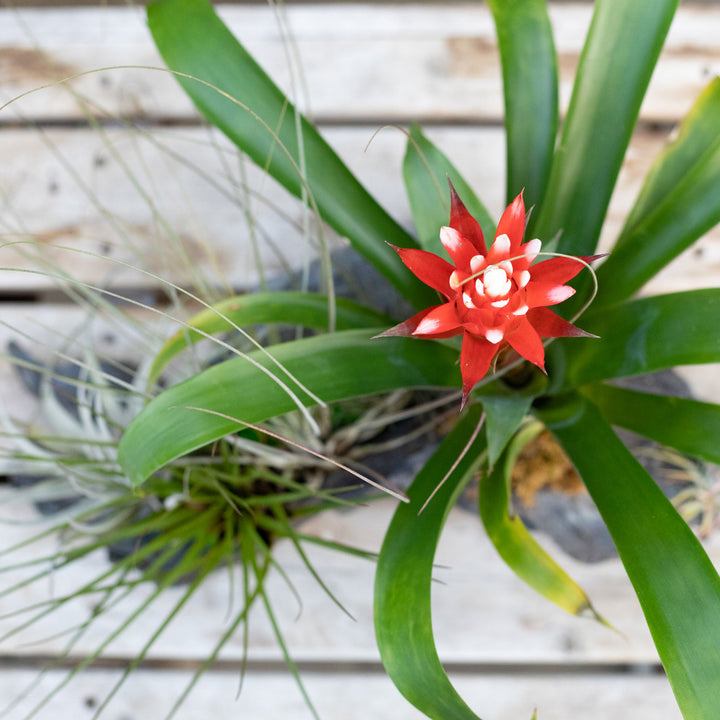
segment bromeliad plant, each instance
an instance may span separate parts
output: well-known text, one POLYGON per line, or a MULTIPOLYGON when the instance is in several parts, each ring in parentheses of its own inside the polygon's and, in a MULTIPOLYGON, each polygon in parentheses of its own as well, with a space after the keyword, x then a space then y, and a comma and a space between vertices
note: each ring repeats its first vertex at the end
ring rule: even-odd
POLYGON ((495 240, 488 252, 480 225, 470 214, 450 183, 451 201, 450 226, 440 228, 440 241, 455 265, 425 250, 396 248, 405 265, 421 280, 444 296, 446 302, 421 311, 408 320, 384 332, 380 336, 413 336, 438 339, 463 334, 460 364, 463 382, 463 407, 473 388, 483 379, 503 348, 512 348, 520 356, 544 371, 544 347, 540 338, 590 336, 550 310, 548 306, 560 303, 575 294, 575 290, 566 284, 593 258, 558 257, 533 265, 542 246, 538 238, 522 245, 525 226, 525 209, 522 195, 518 196, 506 210, 499 223, 495 240))
MULTIPOLYGON (((245 427, 284 414, 298 404, 327 403, 404 387, 456 388, 462 384, 465 408, 454 427, 408 489, 408 502, 399 505, 382 546, 375 587, 376 634, 385 668, 406 698, 431 718, 476 718, 445 676, 431 635, 430 588, 433 557, 449 509, 470 477, 480 471, 479 515, 502 558, 533 588, 577 615, 590 608, 588 598, 534 541, 510 508, 508 478, 517 453, 540 427, 548 427, 575 464, 610 531, 636 592, 679 705, 687 720, 713 720, 720 704, 720 578, 688 525, 612 430, 611 424, 628 428, 678 451, 713 463, 719 461, 720 405, 620 389, 612 380, 685 364, 720 361, 720 289, 696 289, 653 297, 636 297, 651 277, 720 220, 720 80, 713 79, 683 122, 677 137, 660 153, 610 254, 596 273, 597 296, 582 317, 583 332, 569 318, 593 297, 590 272, 578 276, 575 297, 567 283, 591 260, 639 108, 678 1, 596 0, 567 115, 558 136, 557 61, 544 0, 487 0, 496 24, 503 70, 507 128, 507 202, 522 192, 525 202, 534 207, 526 237, 541 239, 544 260, 538 262, 540 241, 523 242, 523 200, 515 199, 497 225, 447 158, 415 126, 411 128, 403 170, 418 237, 409 235, 370 197, 309 122, 302 117, 222 23, 207 0, 160 0, 150 5, 147 17, 159 52, 203 115, 293 193, 310 201, 319 214, 415 306, 417 314, 392 329, 336 325, 332 332, 274 345, 251 362, 237 357, 207 369, 152 400, 126 430, 118 458, 130 481, 141 486, 169 462, 245 427), (289 373, 284 388, 268 370, 278 364, 289 373), (460 373, 457 346, 449 337, 461 334, 460 373), (546 308, 566 300, 558 315, 546 308), (540 338, 577 337, 541 344, 540 338), (446 175, 458 191, 449 197, 446 175), (488 251, 482 236, 496 238, 488 251), (445 248, 453 265, 439 257, 445 248), (374 335, 413 336, 372 339, 374 335)), ((261 299, 265 322, 287 322, 304 304, 261 299)))

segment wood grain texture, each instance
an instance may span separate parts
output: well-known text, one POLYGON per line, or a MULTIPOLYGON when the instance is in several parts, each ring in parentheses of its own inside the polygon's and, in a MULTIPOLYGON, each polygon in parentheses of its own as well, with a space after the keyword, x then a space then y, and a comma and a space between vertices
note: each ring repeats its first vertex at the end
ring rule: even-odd
MULTIPOLYGON (((286 8, 287 25, 278 26, 278 18, 266 6, 225 4, 218 9, 222 17, 280 86, 303 102, 309 97, 309 108, 318 120, 340 122, 499 122, 502 116, 502 94, 496 44, 490 12, 482 4, 436 4, 372 5, 346 4, 297 4, 286 8), (282 30, 291 29, 293 46, 283 42, 282 30), (306 80, 307 94, 300 93, 299 69, 306 80)), ((7 100, 19 94, 72 75, 112 66, 163 66, 152 45, 140 8, 27 8, 20 11, 0 10, 0 65, 4 79, 0 99, 7 100)), ((677 13, 640 116, 647 121, 673 123, 685 112, 702 87, 720 69, 717 39, 720 22, 720 8, 712 5, 683 5, 677 13)), ((196 115, 169 75, 159 70, 120 68, 74 80, 72 88, 112 115, 188 120, 196 115)), ((562 108, 567 106, 573 75, 591 15, 588 3, 563 3, 550 6, 559 57, 562 108)), ((0 119, 11 120, 16 110, 25 117, 68 120, 82 117, 72 95, 62 89, 37 91, 4 111, 0 119)))
MULTIPOLYGON (((586 664, 656 664, 658 658, 631 588, 618 559, 589 566, 572 560, 545 538, 540 539, 590 595, 595 606, 618 628, 618 634, 589 619, 576 619, 535 595, 500 561, 474 514, 457 508, 451 515, 436 557, 438 583, 434 589, 434 629, 442 661, 460 666, 529 665, 539 666, 586 664)), ((377 663, 379 659, 372 630, 372 563, 311 546, 306 547, 316 569, 356 620, 342 613, 316 583, 290 543, 279 542, 274 556, 299 594, 289 593, 287 582, 279 573, 272 574, 267 587, 291 654, 299 662, 377 663)), ((220 571, 210 577, 158 641, 147 657, 154 659, 197 662, 205 658, 226 627, 233 610, 228 574, 220 571)), ((352 511, 330 511, 302 526, 303 531, 377 551, 394 506, 386 501, 352 511)), ((82 622, 93 607, 93 596, 68 605, 49 620, 8 640, 5 650, 29 661, 38 654, 60 653, 67 638, 43 639, 63 628, 82 622)), ((41 581, 19 591, 17 596, 0 599, 0 613, 59 595, 108 567, 104 553, 97 553, 52 576, 52 582, 41 581)), ((182 596, 182 587, 166 590, 149 611, 120 635, 105 652, 111 657, 134 657, 151 631, 182 596)), ((148 585, 131 601, 123 602, 98 618, 73 651, 75 658, 90 652, 153 590, 148 585)), ((250 660, 280 662, 282 658, 266 615, 258 606, 250 619, 250 660)), ((28 559, 58 547, 53 538, 13 554, 12 560, 28 559)), ((222 651, 222 661, 239 661, 242 657, 242 638, 239 632, 222 651)), ((38 531, 36 523, 3 531, 3 546, 38 531)), ((716 562, 720 562, 720 543, 712 541, 707 549, 716 562)), ((5 573, 4 584, 23 577, 26 570, 5 573)), ((14 517, 32 518, 31 510, 18 506, 13 512, 14 517)), ((16 620, 2 619, 1 629, 7 630, 16 620)))
MULTIPOLYGON (((634 720, 682 720, 664 678, 639 675, 594 677, 583 674, 555 678, 542 675, 514 676, 502 673, 487 675, 471 673, 453 677, 456 687, 485 720, 506 720, 529 719, 536 707, 540 717, 546 716, 555 720, 605 720, 612 717, 630 717, 634 720)), ((212 717, 218 720, 233 720, 238 717, 266 720, 311 720, 311 715, 291 678, 284 674, 251 672, 247 674, 241 695, 235 699, 239 680, 235 673, 213 673, 203 678, 175 717, 184 720, 212 717)), ((303 680, 322 720, 421 720, 424 716, 412 708, 385 677, 376 674, 331 672, 327 673, 306 673, 303 680)), ((107 717, 116 720, 139 720, 163 718, 191 678, 187 672, 139 671, 108 706, 107 717)), ((88 718, 118 678, 118 672, 99 671, 86 674, 69 686, 52 705, 38 715, 39 720, 54 720, 59 717, 88 718)), ((5 700, 15 689, 32 681, 34 673, 20 670, 4 670, 0 679, 0 699, 5 700)), ((48 691, 63 678, 61 673, 54 672, 43 678, 41 689, 48 691)), ((8 720, 20 720, 33 704, 25 701, 8 720)))
MULTIPOLYGON (((315 258, 321 240, 314 217, 307 224, 300 204, 248 162, 241 166, 227 141, 201 128, 165 129, 155 131, 106 129, 102 134, 84 129, 9 130, 0 133, 0 151, 7 160, 0 168, 0 209, 5 241, 21 245, 0 247, 0 281, 5 291, 37 291, 57 285, 57 281, 41 272, 49 260, 80 280, 112 287, 159 287, 164 280, 185 285, 248 288, 259 283, 252 243, 255 234, 266 277, 278 276, 315 258)), ((361 127, 323 127, 326 138, 352 170, 402 225, 412 231, 412 219, 400 176, 406 136, 397 129, 361 127)), ((431 127, 426 134, 444 150, 497 218, 502 210, 504 187, 504 131, 491 127, 431 127)), ((654 157, 663 146, 668 133, 637 132, 631 144, 609 210, 601 241, 602 248, 609 248, 618 233, 654 157)), ((647 293, 717 285, 720 271, 720 230, 715 228, 648 284, 647 293)), ((326 230, 323 237, 334 247, 342 246, 342 240, 326 230)))

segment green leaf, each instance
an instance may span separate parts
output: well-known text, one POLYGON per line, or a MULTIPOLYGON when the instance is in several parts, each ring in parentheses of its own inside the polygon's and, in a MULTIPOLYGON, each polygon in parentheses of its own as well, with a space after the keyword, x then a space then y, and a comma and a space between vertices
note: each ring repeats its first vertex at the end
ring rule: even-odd
POLYGON ((348 238, 358 252, 376 267, 402 294, 419 307, 432 304, 435 293, 414 278, 387 243, 405 247, 413 247, 416 243, 369 194, 312 125, 295 108, 221 21, 208 0, 160 0, 148 5, 148 19, 153 38, 168 68, 182 74, 175 77, 203 115, 251 158, 291 192, 301 197, 305 189, 310 191, 321 217, 339 233, 348 238))
MULTIPOLYGON (((623 236, 621 245, 615 249, 597 272, 599 292, 594 302, 605 304, 627 298, 638 290, 661 269, 720 221, 720 125, 716 125, 715 143, 711 144, 693 166, 674 178, 674 187, 659 205, 648 211, 629 233, 623 236)), ((716 122, 720 123, 720 107, 716 122)))
POLYGON ((488 449, 488 466, 492 469, 508 443, 518 430, 524 418, 528 415, 533 400, 547 389, 547 376, 537 369, 533 369, 531 377, 521 389, 512 388, 502 380, 489 383, 474 394, 482 403, 485 413, 485 427, 488 449))
MULTIPOLYGON (((271 374, 278 369, 264 354, 257 352, 249 356, 269 372, 264 372, 244 358, 236 358, 210 367, 182 383, 170 388, 152 400, 127 428, 119 445, 119 462, 132 484, 138 484, 170 461, 238 430, 238 423, 231 419, 185 408, 202 408, 250 423, 257 423, 296 409, 296 403, 271 374)), ((460 377, 456 365, 457 351, 439 342, 420 342, 412 338, 370 339, 377 331, 362 329, 334 333, 281 344, 271 348, 272 356, 295 377, 299 378, 326 402, 383 392, 402 387, 425 386, 460 387, 460 377)), ((298 388, 297 397, 308 406, 315 402, 298 388)))
POLYGON ((637 225, 649 215, 674 191, 677 184, 702 158, 720 135, 720 78, 715 76, 698 97, 678 128, 677 137, 665 147, 656 159, 648 174, 616 244, 616 248, 624 244, 637 225))
POLYGON ((540 423, 535 422, 521 430, 492 471, 481 479, 479 490, 479 503, 480 515, 488 536, 504 561, 524 582, 551 601, 571 614, 578 615, 589 612, 601 619, 594 611, 588 597, 584 592, 532 537, 518 516, 510 511, 511 501, 510 485, 512 470, 518 455, 526 444, 544 429, 540 423))
POLYGON ((557 250, 574 255, 589 255, 594 251, 611 196, 645 91, 679 0, 655 0, 651 3, 632 0, 596 0, 591 24, 581 56, 571 99, 552 167, 549 183, 537 221, 532 227, 531 234, 548 242, 560 234, 557 250))
MULTIPOLYGON (((196 332, 187 328, 183 328, 170 337, 155 357, 150 373, 149 382, 153 382, 176 355, 209 335, 233 330, 234 326, 243 327, 264 323, 278 323, 319 329, 328 328, 330 316, 330 300, 325 296, 310 293, 274 291, 265 293, 253 293, 228 298, 200 312, 188 321, 188 325, 200 331, 196 332)), ((367 327, 376 327, 385 323, 391 325, 393 321, 386 316, 349 300, 338 298, 335 302, 335 327, 339 330, 367 327)))
POLYGON ((552 31, 545 0, 487 0, 495 22, 502 65, 505 106, 505 123, 507 135, 507 201, 508 205, 523 189, 526 206, 541 205, 551 166, 558 121, 558 91, 557 62, 552 31))
POLYGON ((696 537, 649 475, 639 464, 608 426, 598 410, 589 400, 574 396, 555 408, 548 408, 540 415, 560 442, 581 475, 609 530, 638 598, 680 708, 686 720, 716 720, 720 698, 720 578, 696 537))
POLYGON ((487 211, 472 189, 448 159, 423 133, 419 125, 413 124, 409 130, 409 136, 403 166, 403 176, 420 245, 424 249, 439 255, 445 255, 445 251, 439 240, 440 227, 448 225, 450 217, 450 195, 448 185, 449 178, 452 182, 461 199, 469 211, 480 223, 483 233, 486 237, 493 238, 495 233, 495 224, 487 211))
POLYGON ((529 410, 533 399, 531 395, 525 396, 514 393, 508 395, 484 396, 480 398, 486 413, 485 425, 488 448, 488 466, 493 468, 509 441, 518 429, 529 410))
POLYGON ((720 405, 689 399, 646 393, 604 384, 593 384, 583 388, 582 392, 597 405, 607 422, 637 433, 693 457, 697 457, 720 465, 720 405))
POLYGON ((419 510, 471 439, 480 419, 480 407, 476 405, 469 409, 417 476, 408 491, 410 503, 398 506, 384 540, 377 565, 374 608, 376 636, 383 664, 388 674, 403 695, 426 716, 435 720, 479 720, 453 687, 440 662, 432 635, 431 590, 434 557, 438 541, 446 518, 464 484, 476 467, 483 454, 484 438, 480 432, 469 450, 425 509, 418 515, 419 510))
POLYGON ((600 338, 578 338, 563 345, 567 365, 559 389, 566 389, 601 380, 642 374, 678 365, 720 362, 720 335, 717 331, 720 314, 720 289, 703 289, 649 297, 619 303, 584 314, 581 325, 584 329, 600 338))

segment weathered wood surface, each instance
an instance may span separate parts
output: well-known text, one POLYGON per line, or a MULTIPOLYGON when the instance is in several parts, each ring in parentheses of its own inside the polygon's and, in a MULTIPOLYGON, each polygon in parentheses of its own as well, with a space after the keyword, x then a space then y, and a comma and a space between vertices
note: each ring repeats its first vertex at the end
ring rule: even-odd
MULTIPOLYGON (((667 683, 663 677, 575 674, 561 676, 464 673, 453 678, 456 687, 471 706, 489 720, 529 720, 535 708, 539 710, 538 717, 546 716, 555 720, 603 720, 614 717, 636 720, 681 720, 667 683)), ((291 678, 284 675, 252 671, 247 674, 240 697, 235 701, 239 681, 237 672, 214 673, 204 678, 187 699, 175 717, 179 720, 193 720, 210 717, 220 720, 234 720, 239 717, 263 720, 311 720, 312 716, 291 678)), ((304 672, 304 682, 322 720, 421 720, 424 716, 407 703, 387 678, 379 674, 336 671, 304 672)), ((153 670, 140 673, 131 680, 133 690, 123 690, 112 702, 105 714, 114 720, 136 720, 163 718, 190 679, 190 672, 153 670)), ((83 676, 76 689, 67 688, 59 696, 51 711, 38 714, 40 720, 68 717, 88 718, 117 680, 120 672, 94 671, 83 676)), ((29 671, 3 670, 0 679, 0 696, 32 680, 34 675, 29 671)), ((62 678, 62 673, 52 672, 42 681, 42 688, 49 692, 62 678)), ((17 720, 33 706, 24 702, 9 718, 17 720)))
MULTIPOLYGON (((82 281, 119 287, 156 285, 160 282, 146 272, 177 283, 197 282, 199 274, 215 286, 251 287, 258 282, 245 207, 249 207, 262 250, 266 275, 282 274, 287 264, 296 267, 315 255, 318 234, 303 235, 303 207, 253 166, 246 167, 247 192, 239 185, 242 178, 228 167, 230 148, 220 137, 212 141, 205 129, 185 128, 146 133, 108 130, 101 136, 92 130, 52 129, 39 134, 32 130, 5 130, 0 133, 0 152, 7 160, 0 169, 0 199, 7 241, 20 241, 22 245, 0 249, 1 267, 29 268, 33 273, 1 272, 4 289, 44 290, 56 283, 42 273, 38 257, 51 260, 82 281), (145 274, 120 263, 143 267, 145 274)), ((325 136, 353 171, 404 226, 412 229, 410 210, 400 178, 406 136, 392 127, 375 134, 375 127, 326 127, 325 136)), ((443 148, 497 216, 502 210, 504 187, 504 132, 499 128, 428 128, 427 135, 443 148)), ((603 244, 608 247, 617 235, 655 155, 663 145, 667 133, 638 132, 631 144, 603 232, 603 244)), ((648 284, 649 293, 716 285, 720 266, 720 229, 715 228, 648 284)), ((327 231, 325 236, 336 246, 340 240, 327 231)))
MULTIPOLYGON (((34 239, 38 244, 0 250, 1 292, 49 295, 58 282, 41 273, 48 258, 86 283, 147 289, 161 282, 121 263, 132 263, 173 282, 252 286, 256 281, 244 205, 248 200, 261 236, 274 241, 295 267, 314 253, 302 237, 302 210, 279 188, 248 166, 246 196, 237 165, 228 165, 227 144, 199 126, 190 105, 167 72, 118 68, 77 78, 71 86, 102 110, 101 115, 143 121, 131 129, 105 124, 101 133, 84 127, 85 108, 63 87, 36 91, 0 111, 0 217, 6 241, 34 239)), ((490 14, 481 4, 295 4, 286 10, 309 89, 309 107, 332 146, 403 225, 412 227, 400 173, 405 136, 393 128, 374 133, 383 124, 421 120, 496 215, 503 208, 504 144, 500 77, 490 14)), ((530 718, 533 708, 557 720, 627 717, 639 720, 680 720, 665 678, 642 671, 656 668, 657 658, 634 595, 617 560, 587 567, 557 554, 622 636, 586 620, 574 620, 533 594, 499 561, 473 515, 458 509, 451 515, 438 556, 440 583, 434 589, 436 638, 461 693, 489 720, 530 718)), ((278 575, 269 583, 292 654, 305 668, 304 678, 323 718, 419 718, 380 671, 372 630, 372 565, 322 551, 312 553, 320 572, 357 620, 352 623, 315 585, 290 546, 281 546, 277 556, 303 597, 302 613, 278 575)), ((132 65, 161 66, 138 8, 0 9, 0 102, 57 79, 105 66, 132 65)), ((604 233, 606 244, 616 234, 654 156, 704 84, 720 70, 720 8, 715 4, 682 4, 641 114, 642 122, 628 153, 604 233)), ((198 663, 221 633, 228 603, 228 578, 219 574, 206 584, 149 655, 157 666, 136 671, 108 710, 108 718, 162 718, 191 675, 176 662, 198 663)), ((178 717, 310 718, 292 679, 284 670, 268 619, 260 611, 253 616, 249 673, 239 702, 234 702, 242 645, 237 637, 221 655, 226 669, 209 672, 178 717)), ((64 303, 4 303, 0 308, 0 342, 3 350, 13 327, 52 344, 82 333, 83 312, 64 303)), ((280 85, 290 88, 284 47, 273 12, 261 5, 223 6, 220 11, 280 85)), ((653 291, 719 285, 720 235, 716 229, 685 254, 653 283, 653 291)), ((377 550, 393 506, 385 503, 349 513, 329 513, 305 529, 377 550)), ((0 706, 34 677, 36 659, 60 650, 60 640, 24 645, 58 630, 53 626, 7 643, 0 681, 0 706)), ((560 55, 563 108, 592 8, 589 3, 560 3, 551 7, 560 55)), ((121 670, 109 669, 82 674, 39 717, 85 716, 113 685, 121 670)), ((22 591, 22 598, 0 598, 0 613, 38 601, 107 567, 100 552, 71 572, 22 591)), ((179 590, 166 593, 154 613, 110 646, 108 655, 120 663, 134 656, 147 633, 179 597, 179 590)), ((139 353, 144 347, 137 337, 103 320, 90 334, 108 354, 139 353)), ((1 400, 16 415, 31 417, 35 407, 5 362, 0 367, 1 400)), ((698 394, 720 400, 717 368, 689 372, 698 394)), ((89 653, 124 616, 118 607, 76 651, 89 653)), ((33 530, 32 526, 3 525, 3 547, 33 530)), ((89 601, 67 609, 59 626, 84 619, 89 601)), ((270 273, 284 270, 276 252, 266 251, 263 262, 270 273)), ((49 691, 62 674, 55 670, 41 681, 49 691)), ((720 564, 720 546, 715 540, 708 551, 720 564)), ((0 517, 16 517, 14 509, 0 504, 0 517)), ((32 705, 24 704, 11 717, 23 717, 32 705)))
MULTIPOLYGON (((248 199, 222 139, 215 149, 205 130, 196 128, 188 101, 165 72, 120 69, 79 78, 72 86, 94 104, 83 109, 67 88, 39 90, 2 110, 0 120, 79 121, 97 105, 115 115, 185 124, 182 129, 87 130, 79 127, 33 131, 9 124, 0 135, 0 150, 6 159, 0 173, 6 239, 37 239, 43 246, 43 253, 61 261, 83 279, 143 286, 150 279, 99 259, 50 248, 52 242, 144 266, 170 280, 189 282, 182 253, 214 283, 224 279, 241 288, 256 282, 243 203, 248 199)), ((312 109, 332 146, 404 226, 412 227, 399 173, 405 137, 395 128, 376 132, 384 123, 419 119, 429 125, 428 132, 460 167, 494 213, 501 211, 504 164, 500 78, 490 17, 485 7, 410 5, 401 8, 346 5, 298 6, 287 11, 307 80, 312 109)), ((106 65, 131 64, 160 65, 138 8, 0 10, 0 66, 4 80, 0 92, 6 99, 54 79, 106 65)), ((679 11, 641 116, 663 126, 641 125, 628 154, 604 233, 606 243, 614 238, 651 161, 700 89, 717 70, 720 11, 715 6, 686 6, 679 11)), ((278 244, 281 254, 297 266, 306 253, 307 243, 301 236, 301 210, 276 186, 248 168, 249 203, 262 237, 278 244), (258 194, 290 215, 284 218, 258 194)), ((224 7, 221 12, 282 85, 288 88, 286 55, 273 13, 259 6, 224 7)), ((711 284, 720 267, 717 229, 656 280, 654 287, 669 289, 711 284)), ((586 3, 552 7, 566 93, 591 9, 586 3)), ((48 287, 47 277, 3 273, 3 286, 9 290, 48 287)), ((264 258, 269 274, 283 270, 280 259, 264 242, 264 258)), ((3 248, 2 266, 27 267, 15 250, 3 248)))
MULTIPOLYGON (((345 3, 289 6, 286 13, 307 82, 311 109, 320 120, 385 122, 411 119, 497 122, 502 115, 502 94, 495 36, 489 11, 481 4, 368 5, 345 3)), ((44 83, 104 67, 136 65, 163 67, 148 38, 140 9, 114 8, 58 9, 24 9, 17 22, 13 11, 3 11, 1 61, 4 67, 3 97, 8 98, 44 83)), ((718 69, 718 32, 720 16, 716 6, 683 5, 676 17, 641 114, 646 120, 674 122, 688 107, 700 89, 718 69)), ((157 117, 189 117, 190 105, 166 73, 123 68, 81 78, 75 87, 112 113, 157 117)), ((273 77, 288 91, 293 87, 288 68, 288 51, 278 30, 277 19, 265 6, 221 6, 218 11, 273 77)), ((573 74, 593 9, 589 3, 563 3, 551 8, 559 56, 563 105, 568 101, 573 74)), ((76 104, 67 94, 42 91, 24 99, 19 108, 24 114, 47 118, 77 118, 76 104)))

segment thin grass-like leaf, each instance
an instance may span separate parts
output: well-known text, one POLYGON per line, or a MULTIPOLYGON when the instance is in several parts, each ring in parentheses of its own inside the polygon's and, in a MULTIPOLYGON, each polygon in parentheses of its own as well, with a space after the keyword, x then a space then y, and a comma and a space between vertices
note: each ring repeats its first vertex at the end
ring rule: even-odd
MULTIPOLYGON (((274 611, 268 594, 263 583, 258 583, 260 597, 262 600, 268 617, 271 623, 276 640, 281 650, 286 666, 293 677, 304 700, 306 705, 316 720, 320 720, 320 717, 305 687, 297 667, 290 654, 274 611)), ((261 567, 257 558, 253 555, 253 567, 256 577, 261 570, 261 567)), ((269 549, 265 549, 265 553, 269 553, 269 549)))
MULTIPOLYGON (((244 522, 240 522, 237 531, 243 571, 244 587, 244 603, 213 648, 197 669, 181 694, 177 699, 167 716, 165 720, 171 720, 179 710, 186 698, 203 675, 213 664, 222 649, 235 633, 241 624, 247 626, 248 613, 262 593, 271 562, 270 556, 266 554, 256 561, 256 554, 259 550, 257 543, 261 542, 255 533, 251 532, 244 522), (250 588, 250 577, 252 573, 255 581, 255 587, 250 588)), ((245 652, 243 660, 243 668, 247 652, 247 635, 244 635, 243 645, 245 652)))
POLYGON ((125 669, 113 687, 105 696, 97 708, 93 718, 97 719, 123 685, 130 675, 141 663, 158 638, 191 598, 210 573, 216 569, 224 556, 225 550, 224 546, 214 546, 197 558, 185 563, 184 557, 177 569, 182 568, 183 574, 196 573, 184 593, 149 636, 142 647, 125 669))
POLYGON ((159 580, 155 589, 139 606, 88 655, 81 660, 41 701, 37 703, 28 715, 27 720, 35 716, 79 673, 92 665, 106 647, 129 627, 133 622, 150 608, 155 600, 169 587, 190 570, 194 568, 199 555, 204 548, 204 544, 195 540, 186 550, 179 564, 159 580))
POLYGON ((308 556, 303 547, 299 537, 291 528, 289 520, 283 510, 279 514, 281 521, 287 523, 290 530, 287 536, 292 543, 306 568, 310 573, 322 590, 343 613, 352 620, 355 621, 356 619, 332 591, 320 575, 308 556))

